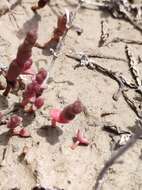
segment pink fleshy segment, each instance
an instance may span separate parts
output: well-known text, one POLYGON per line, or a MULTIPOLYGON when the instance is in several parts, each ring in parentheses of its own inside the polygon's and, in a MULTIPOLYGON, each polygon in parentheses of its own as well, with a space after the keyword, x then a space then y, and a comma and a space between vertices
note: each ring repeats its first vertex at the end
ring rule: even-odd
POLYGON ((45 80, 47 76, 47 72, 44 68, 40 68, 40 69, 36 75, 36 82, 37 80, 38 84, 42 84, 44 80, 45 80))
POLYGON ((36 74, 36 72, 32 67, 28 69, 23 71, 22 74, 27 75, 31 75, 35 76, 36 74))
POLYGON ((31 136, 30 132, 26 129, 24 128, 19 131, 19 136, 24 137, 26 138, 31 136))
POLYGON ((37 97, 34 103, 35 107, 38 109, 40 109, 44 104, 44 99, 42 97, 38 97, 38 99, 37 97))
POLYGON ((23 99, 21 104, 23 107, 27 105, 29 103, 33 103, 33 111, 42 107, 44 103, 44 99, 42 98, 41 97, 42 94, 45 88, 43 87, 43 83, 47 76, 47 71, 43 68, 41 68, 35 76, 34 74, 34 80, 32 80, 32 82, 28 84, 23 94, 23 99))
POLYGON ((13 129, 12 134, 13 135, 14 135, 27 138, 28 137, 32 136, 31 135, 28 130, 27 130, 24 128, 23 128, 19 130, 13 129))
POLYGON ((72 149, 73 151, 80 143, 81 142, 77 141, 69 147, 72 149))
POLYGON ((41 108, 44 104, 44 99, 42 97, 38 97, 38 99, 37 97, 33 105, 32 104, 32 108, 31 108, 34 113, 36 110, 41 108))
POLYGON ((35 112, 37 110, 35 106, 34 105, 30 106, 28 109, 24 109, 24 111, 31 114, 35 112))
POLYGON ((75 137, 76 138, 76 142, 70 146, 73 151, 77 146, 81 144, 82 145, 89 145, 89 142, 84 135, 83 132, 82 133, 80 129, 78 129, 75 137))
POLYGON ((36 97, 31 97, 30 99, 29 97, 29 102, 34 103, 36 101, 36 97))
POLYGON ((29 99, 27 98, 26 100, 26 98, 22 100, 21 105, 23 107, 24 107, 29 103, 29 99))
POLYGON ((82 103, 78 98, 72 105, 72 110, 74 114, 78 114, 82 112, 84 109, 84 107, 82 103))
POLYGON ((26 88, 24 93, 23 94, 23 99, 21 104, 23 107, 27 105, 28 103, 33 102, 36 100, 36 91, 38 91, 38 87, 39 85, 35 83, 37 82, 34 81, 26 86, 28 87, 26 88))
POLYGON ((16 81, 18 76, 24 72, 26 70, 30 69, 32 64, 32 57, 31 59, 32 53, 32 49, 36 41, 37 37, 37 32, 36 32, 32 30, 33 31, 28 32, 25 39, 21 45, 19 46, 16 57, 11 63, 8 69, 6 76, 7 80, 12 81, 16 81))
POLYGON ((89 143, 89 142, 85 136, 84 137, 83 131, 82 133, 80 129, 78 129, 76 137, 78 142, 79 140, 80 144, 88 145, 89 143))
POLYGON ((29 75, 36 75, 36 71, 33 69, 32 64, 32 59, 31 58, 25 62, 24 67, 22 73, 22 74, 29 75))
POLYGON ((35 95, 34 97, 28 98, 23 99, 21 103, 21 105, 23 108, 29 103, 34 103, 36 99, 35 95))
POLYGON ((30 58, 25 62, 24 66, 24 70, 30 69, 32 65, 33 62, 31 58, 30 58))
MULTIPOLYGON (((35 42, 36 44, 37 36, 37 28, 34 29, 27 33, 26 37, 23 42, 18 48, 17 54, 15 59, 13 60, 9 66, 8 70, 6 74, 7 84, 5 91, 3 93, 4 96, 7 96, 10 92, 10 91, 15 85, 13 86, 8 83, 11 82, 13 83, 11 84, 16 84, 17 80, 17 77, 22 74, 26 70, 31 68, 32 62, 32 47, 33 49, 35 42)), ((30 71, 30 75, 32 73, 33 75, 33 71, 30 71)))
POLYGON ((12 132, 12 135, 14 135, 18 136, 19 134, 19 130, 18 130, 14 128, 12 132))
POLYGON ((15 115, 11 116, 11 117, 7 124, 7 128, 13 129, 20 125, 23 119, 20 117, 16 115, 15 115))
POLYGON ((52 109, 50 113, 52 120, 57 122, 60 123, 68 123, 71 121, 61 118, 63 119, 60 118, 61 110, 59 109, 52 109))

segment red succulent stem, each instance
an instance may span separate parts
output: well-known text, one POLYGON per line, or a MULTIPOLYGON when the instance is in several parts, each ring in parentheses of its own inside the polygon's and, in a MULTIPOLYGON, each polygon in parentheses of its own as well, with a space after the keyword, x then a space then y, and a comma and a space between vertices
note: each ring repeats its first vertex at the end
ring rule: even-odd
POLYGON ((39 0, 38 3, 38 5, 37 6, 33 6, 31 7, 32 11, 36 12, 37 10, 45 7, 46 5, 47 4, 51 1, 49 0, 39 0))
POLYGON ((41 45, 38 43, 35 44, 35 46, 41 49, 49 48, 52 47, 53 49, 57 49, 56 48, 61 38, 65 33, 65 31, 66 33, 68 29, 67 26, 67 18, 66 14, 63 15, 58 17, 57 26, 53 32, 53 35, 51 39, 43 45, 41 45))
POLYGON ((80 100, 76 100, 74 103, 67 106, 61 111, 60 109, 52 109, 50 115, 51 113, 51 118, 52 126, 55 127, 56 127, 56 122, 66 124, 68 123, 75 118, 76 115, 80 113, 84 110, 84 107, 80 100))
POLYGON ((75 137, 76 141, 72 146, 71 144, 71 149, 75 149, 79 144, 83 145, 87 145, 86 146, 90 143, 89 142, 85 136, 84 136, 83 132, 79 129, 78 129, 75 137))
POLYGON ((53 119, 52 118, 51 125, 54 129, 56 126, 56 121, 53 119))
POLYGON ((10 65, 6 74, 7 85, 6 89, 3 94, 5 96, 7 96, 11 89, 15 87, 17 81, 17 77, 31 67, 32 63, 32 58, 31 60, 32 52, 32 48, 33 48, 35 43, 37 39, 37 29, 36 29, 27 33, 27 35, 23 43, 19 46, 17 54, 16 59, 13 60, 10 65))
POLYGON ((80 100, 76 100, 74 103, 67 106, 61 111, 60 118, 62 120, 69 120, 70 121, 74 119, 77 114, 81 113, 84 109, 84 107, 80 100))
POLYGON ((23 94, 23 99, 21 103, 21 106, 24 107, 29 103, 30 103, 34 106, 31 107, 33 107, 33 111, 36 111, 36 109, 40 109, 44 104, 44 100, 41 95, 42 95, 43 92, 45 88, 43 84, 45 79, 46 79, 47 75, 47 73, 45 69, 41 68, 36 75, 34 80, 32 82, 28 84, 23 94))

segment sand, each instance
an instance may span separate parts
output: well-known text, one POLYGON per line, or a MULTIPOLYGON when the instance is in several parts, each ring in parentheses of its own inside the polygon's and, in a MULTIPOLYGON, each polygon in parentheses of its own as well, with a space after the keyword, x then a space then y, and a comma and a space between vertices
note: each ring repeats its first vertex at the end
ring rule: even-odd
MULTIPOLYGON (((42 109, 36 112, 36 117, 26 114, 21 116, 24 118, 24 125, 31 133, 31 138, 26 139, 14 136, 7 142, 7 130, 6 125, 0 125, 0 160, 2 160, 3 150, 7 148, 5 161, 0 169, 0 190, 11 190, 16 187, 22 190, 29 190, 37 184, 51 188, 55 186, 66 190, 92 190, 99 172, 106 160, 108 160, 113 153, 111 146, 112 140, 109 133, 102 130, 103 124, 109 122, 123 130, 130 131, 134 129, 137 116, 130 108, 121 95, 118 101, 115 101, 111 98, 118 88, 118 84, 113 80, 95 71, 91 71, 84 67, 74 70, 74 67, 78 62, 65 56, 73 52, 83 52, 94 53, 98 52, 105 55, 119 57, 127 60, 125 53, 125 43, 116 43, 102 47, 98 47, 101 31, 101 22, 103 19, 109 32, 109 40, 118 37, 129 39, 141 40, 141 34, 131 25, 123 20, 113 19, 109 14, 95 10, 81 9, 77 14, 74 24, 82 28, 83 32, 81 36, 78 36, 75 31, 69 31, 62 50, 55 63, 50 73, 52 78, 48 86, 43 95, 46 101, 42 109), (67 125, 58 124, 57 128, 53 129, 50 126, 51 122, 49 113, 52 108, 61 108, 75 101, 78 97, 86 107, 88 115, 87 117, 82 113, 67 125), (71 150, 70 146, 73 142, 72 140, 78 128, 85 131, 85 135, 90 142, 90 146, 78 146, 75 150, 71 150), (28 146, 28 151, 24 159, 19 159, 24 146, 28 146), (115 113, 101 118, 102 113, 109 113, 111 112, 115 113)), ((56 25, 57 17, 56 13, 63 13, 65 8, 69 8, 70 10, 74 10, 76 5, 76 0, 55 0, 52 4, 51 8, 47 6, 38 11, 39 15, 34 15, 30 8, 38 1, 35 0, 22 0, 21 5, 17 5, 13 10, 13 14, 17 22, 8 12, 0 17, 0 62, 9 65, 11 61, 15 56, 19 45, 25 37, 26 32, 39 22, 38 42, 43 43, 49 40, 56 25)), ((112 166, 109 170, 105 181, 102 190, 142 190, 142 178, 141 149, 142 143, 140 139, 124 156, 120 158, 118 163, 112 166)), ((128 80, 132 81, 132 79, 127 62, 102 59, 93 59, 99 64, 109 69, 122 73, 128 80)), ((47 53, 34 47, 33 52, 33 61, 36 69, 42 67, 46 68, 52 58, 47 53)), ((20 102, 20 97, 10 93, 6 100, 2 95, 1 90, 0 103, 0 110, 8 110, 14 102, 20 102)), ((130 45, 135 55, 141 55, 141 45, 130 45)), ((130 97, 137 95, 130 90, 130 97)), ((141 62, 139 66, 141 73, 142 71, 141 62)), ((10 0, 9 3, 13 3, 15 0, 10 0)))

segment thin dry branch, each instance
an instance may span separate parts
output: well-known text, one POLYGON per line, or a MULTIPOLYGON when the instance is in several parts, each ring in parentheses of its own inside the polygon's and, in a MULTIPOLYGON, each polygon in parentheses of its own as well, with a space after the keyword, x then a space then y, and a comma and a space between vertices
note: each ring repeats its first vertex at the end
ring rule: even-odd
POLYGON ((79 65, 78 63, 75 67, 75 69, 81 66, 85 66, 89 69, 91 70, 95 70, 111 78, 117 82, 119 86, 118 92, 114 93, 113 98, 116 102, 117 101, 121 93, 123 95, 124 99, 129 106, 140 119, 142 118, 142 112, 140 107, 135 104, 132 100, 130 100, 125 92, 128 89, 126 88, 137 89, 137 85, 132 83, 128 83, 124 77, 122 75, 107 69, 97 64, 92 60, 91 60, 85 55, 84 55, 80 58, 76 56, 70 56, 70 58, 72 58, 78 61, 79 61, 79 65))
POLYGON ((136 29, 140 32, 142 33, 142 27, 133 20, 127 11, 123 8, 123 11, 122 11, 125 17, 125 21, 126 20, 131 24, 133 25, 135 29, 136 29))
POLYGON ((107 1, 103 1, 103 3, 99 3, 95 2, 95 3, 90 1, 86 1, 84 0, 82 6, 83 8, 92 9, 92 10, 97 8, 101 10, 107 10, 114 18, 123 19, 127 21, 135 27, 133 28, 135 28, 142 33, 142 27, 134 20, 137 20, 139 10, 141 10, 141 5, 139 6, 135 6, 131 4, 128 0, 118 0, 114 1, 114 0, 107 1), (136 13, 136 17, 134 16, 135 14, 133 13, 136 13), (136 12, 137 9, 137 14, 136 12))
POLYGON ((140 106, 135 104, 134 101, 129 98, 125 92, 122 92, 123 96, 125 100, 129 106, 140 119, 142 119, 142 111, 140 106))
POLYGON ((113 56, 109 56, 111 55, 107 56, 100 53, 95 54, 91 53, 93 54, 87 54, 88 57, 97 58, 108 59, 118 61, 127 62, 127 60, 122 58, 121 58, 117 57, 119 58, 113 56))
POLYGON ((141 108, 137 105, 131 100, 130 100, 125 92, 126 89, 129 88, 133 89, 137 89, 137 85, 129 83, 125 80, 123 76, 117 73, 107 69, 97 64, 93 61, 88 59, 88 57, 84 55, 84 58, 80 58, 72 56, 71 58, 75 59, 76 60, 81 62, 74 67, 76 68, 82 66, 86 66, 87 68, 91 70, 95 70, 111 78, 117 82, 119 86, 118 92, 114 93, 113 98, 116 102, 117 101, 121 93, 123 95, 124 99, 129 106, 140 119, 142 118, 142 113, 141 108))
POLYGON ((127 39, 117 37, 115 38, 114 38, 110 41, 104 44, 106 45, 106 46, 110 44, 111 43, 116 43, 123 42, 121 43, 131 44, 142 45, 142 41, 137 40, 133 40, 127 39))
POLYGON ((104 166, 100 172, 98 176, 95 184, 92 189, 93 190, 101 190, 104 180, 106 174, 111 166, 115 163, 117 159, 125 153, 129 149, 135 144, 142 134, 142 130, 140 129, 136 132, 137 133, 133 135, 127 143, 116 152, 112 155, 110 159, 106 162, 104 166))
POLYGON ((82 3, 81 8, 90 9, 90 10, 103 9, 108 9, 109 8, 110 10, 111 6, 111 5, 109 1, 98 2, 94 2, 85 0, 82 0, 82 3))
POLYGON ((126 45, 125 50, 128 61, 129 66, 131 73, 132 76, 137 86, 137 90, 142 94, 142 82, 140 78, 140 73, 137 67, 138 65, 138 58, 135 57, 130 48, 126 45))
POLYGON ((12 17, 15 23, 17 28, 20 28, 18 24, 15 16, 13 12, 13 11, 17 6, 22 4, 22 0, 17 0, 17 1, 12 4, 11 5, 8 1, 7 3, 8 5, 6 9, 4 10, 3 11, 1 15, 0 16, 2 16, 8 13, 8 15, 10 19, 11 23, 12 21, 11 17, 12 17))
POLYGON ((113 99, 116 101, 117 101, 122 91, 123 91, 127 88, 136 89, 136 85, 131 83, 127 82, 122 75, 123 74, 120 74, 116 72, 114 72, 103 67, 97 64, 92 60, 87 57, 89 56, 83 55, 81 56, 83 57, 80 57, 72 55, 66 55, 69 57, 78 61, 80 61, 80 63, 75 66, 75 69, 81 66, 85 66, 89 69, 91 70, 95 70, 111 78, 117 82, 119 86, 119 88, 117 92, 113 95, 113 99))
POLYGON ((101 22, 101 33, 99 42, 98 46, 101 47, 105 44, 109 36, 108 30, 107 32, 105 29, 105 23, 103 19, 101 22))
MULTIPOLYGON (((96 53, 85 53, 85 55, 91 58, 96 58, 105 59, 118 61, 127 62, 127 60, 122 58, 117 57, 109 55, 104 55, 98 52, 96 53)), ((77 59, 77 55, 74 55, 66 54, 67 57, 72 58, 76 57, 77 59)), ((80 60, 81 56, 82 55, 83 55, 83 53, 81 54, 80 52, 80 56, 78 53, 78 60, 80 60)))
POLYGON ((9 3, 10 8, 6 10, 5 11, 3 14, 4 15, 9 12, 15 9, 17 6, 22 4, 22 0, 18 0, 12 4, 9 3))

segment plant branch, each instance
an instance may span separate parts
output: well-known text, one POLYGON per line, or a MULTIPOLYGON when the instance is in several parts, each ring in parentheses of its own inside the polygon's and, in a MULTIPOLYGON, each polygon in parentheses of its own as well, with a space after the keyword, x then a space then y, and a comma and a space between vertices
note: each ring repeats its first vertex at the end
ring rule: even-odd
POLYGON ((142 45, 142 41, 137 40, 133 40, 127 39, 117 37, 115 38, 114 38, 110 41, 104 44, 106 45, 106 46, 111 43, 116 43, 123 42, 121 43, 131 44, 142 45))
POLYGON ((72 28, 74 19, 75 19, 76 15, 79 10, 81 6, 81 2, 79 1, 77 6, 72 16, 72 20, 71 18, 68 29, 66 30, 61 39, 57 45, 56 49, 54 50, 52 50, 52 54, 53 56, 51 61, 48 66, 47 70, 48 72, 48 76, 46 80, 46 82, 47 84, 50 76, 51 69, 53 68, 53 67, 58 56, 58 55, 60 52, 64 42, 69 30, 72 28))

